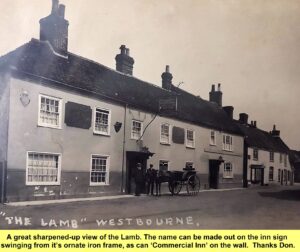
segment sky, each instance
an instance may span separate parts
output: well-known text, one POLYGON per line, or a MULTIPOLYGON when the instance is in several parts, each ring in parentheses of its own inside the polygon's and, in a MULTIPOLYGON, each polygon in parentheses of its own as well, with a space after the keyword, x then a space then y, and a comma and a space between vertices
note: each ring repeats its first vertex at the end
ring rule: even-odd
MULTIPOLYGON (((234 106, 234 116, 237 120, 240 112, 249 114, 249 121, 256 120, 259 128, 270 132, 274 124, 281 132, 281 136, 291 149, 300 149, 300 112, 300 0, 157 0, 60 0, 60 4, 66 4, 66 18, 69 22, 69 51, 115 69, 115 57, 119 52, 120 45, 125 44, 130 50, 130 54, 135 60, 133 76, 161 87, 161 75, 166 65, 170 65, 174 85, 181 83, 180 88, 208 100, 211 85, 221 83, 223 95, 223 106, 234 106)), ((27 42, 32 38, 39 38, 39 19, 48 15, 51 10, 52 0, 1 0, 0 39, 0 55, 3 55, 27 42)))

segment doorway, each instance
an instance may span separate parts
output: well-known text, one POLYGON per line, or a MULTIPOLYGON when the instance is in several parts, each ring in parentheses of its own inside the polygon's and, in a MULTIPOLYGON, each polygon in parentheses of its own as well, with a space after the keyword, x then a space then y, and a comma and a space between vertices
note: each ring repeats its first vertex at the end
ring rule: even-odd
POLYGON ((218 160, 209 160, 209 188, 216 189, 218 189, 219 185, 219 167, 221 162, 218 160))
POLYGON ((259 184, 263 186, 264 184, 264 166, 260 165, 251 165, 251 183, 254 184, 259 184))
MULTIPOLYGON (((135 189, 135 183, 134 178, 136 170, 137 164, 137 163, 141 163, 142 167, 143 174, 145 175, 147 167, 147 160, 151 155, 152 157, 153 153, 143 152, 127 151, 126 154, 126 193, 130 194, 134 193, 135 189)), ((145 184, 143 184, 142 189, 142 193, 145 193, 145 184)))

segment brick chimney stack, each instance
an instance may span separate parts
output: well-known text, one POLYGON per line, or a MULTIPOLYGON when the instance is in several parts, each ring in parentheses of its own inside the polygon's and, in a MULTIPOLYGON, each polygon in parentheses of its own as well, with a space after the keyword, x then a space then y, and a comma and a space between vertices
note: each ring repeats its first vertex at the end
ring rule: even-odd
POLYGON ((232 106, 224 106, 223 109, 229 117, 229 118, 233 119, 233 115, 234 107, 232 106))
POLYGON ((217 90, 215 90, 215 86, 213 83, 211 91, 209 94, 209 101, 212 102, 213 102, 217 104, 221 107, 222 107, 222 98, 221 85, 219 82, 217 90))
POLYGON ((239 116, 239 122, 246 125, 248 124, 248 114, 244 113, 240 113, 239 116))
POLYGON ((115 59, 116 61, 116 70, 126 74, 131 75, 133 74, 133 70, 134 60, 131 56, 130 58, 130 51, 128 47, 127 49, 125 45, 121 45, 120 50, 120 54, 116 55, 115 59))
POLYGON ((173 77, 171 73, 170 74, 170 69, 169 65, 166 65, 165 73, 164 71, 161 76, 162 78, 162 88, 167 90, 171 90, 172 86, 172 79, 173 77))
POLYGON ((50 15, 44 18, 40 19, 40 41, 48 41, 56 52, 63 55, 67 55, 68 49, 68 30, 69 22, 65 18, 65 6, 61 4, 60 5, 58 0, 52 0, 52 10, 50 15))
POLYGON ((273 137, 280 137, 280 131, 276 129, 276 125, 273 125, 273 130, 270 132, 273 137))

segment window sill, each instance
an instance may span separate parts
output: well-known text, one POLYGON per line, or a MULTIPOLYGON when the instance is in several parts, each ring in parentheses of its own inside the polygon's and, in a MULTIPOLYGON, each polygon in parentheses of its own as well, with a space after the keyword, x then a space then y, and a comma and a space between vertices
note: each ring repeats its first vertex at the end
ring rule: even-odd
POLYGON ((222 149, 223 151, 228 152, 235 152, 232 150, 222 149))
POLYGON ((34 182, 26 182, 26 186, 60 186, 60 182, 50 183, 34 182))
POLYGON ((63 128, 61 126, 57 126, 42 124, 38 123, 37 126, 37 127, 46 128, 56 129, 60 130, 63 128))
POLYGON ((99 136, 111 137, 110 136, 110 134, 103 133, 99 132, 95 132, 94 130, 93 134, 99 136))
POLYGON ((108 186, 111 184, 107 183, 90 183, 90 186, 94 187, 103 186, 108 186))
POLYGON ((215 144, 211 143, 208 145, 213 146, 218 146, 215 144))
POLYGON ((160 142, 161 146, 162 145, 170 146, 172 144, 164 142, 160 142))
POLYGON ((233 179, 235 177, 231 176, 233 177, 223 177, 223 179, 233 179))
POLYGON ((191 149, 195 149, 195 147, 193 146, 186 146, 186 148, 191 149))

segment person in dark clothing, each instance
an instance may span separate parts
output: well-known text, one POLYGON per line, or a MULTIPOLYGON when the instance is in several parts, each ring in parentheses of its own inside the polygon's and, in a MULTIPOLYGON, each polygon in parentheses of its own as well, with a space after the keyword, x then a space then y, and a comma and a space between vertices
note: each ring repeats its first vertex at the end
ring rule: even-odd
POLYGON ((149 165, 151 166, 147 169, 146 174, 147 191, 147 194, 148 196, 151 191, 151 195, 154 195, 154 186, 156 175, 156 170, 154 169, 152 164, 149 165))
POLYGON ((135 196, 140 196, 140 195, 142 191, 144 181, 144 177, 142 169, 141 163, 137 163, 137 166, 135 172, 135 177, 134 175, 136 187, 135 188, 135 196))

